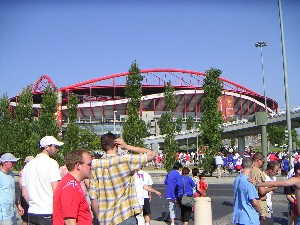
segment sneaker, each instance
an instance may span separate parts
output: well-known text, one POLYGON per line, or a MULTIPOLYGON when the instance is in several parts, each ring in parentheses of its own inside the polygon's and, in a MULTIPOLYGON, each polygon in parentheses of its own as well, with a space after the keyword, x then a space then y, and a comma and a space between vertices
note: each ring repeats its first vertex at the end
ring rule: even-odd
POLYGON ((164 222, 168 222, 169 220, 166 218, 163 219, 164 222))

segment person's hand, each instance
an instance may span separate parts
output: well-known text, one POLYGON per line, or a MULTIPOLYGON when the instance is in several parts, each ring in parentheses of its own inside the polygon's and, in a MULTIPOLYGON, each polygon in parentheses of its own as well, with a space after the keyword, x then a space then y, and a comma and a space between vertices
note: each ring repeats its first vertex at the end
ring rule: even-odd
POLYGON ((256 186, 258 182, 254 179, 249 177, 248 180, 250 182, 255 186, 256 186))
POLYGON ((123 150, 128 150, 127 145, 128 147, 127 143, 122 139, 118 138, 116 139, 115 140, 115 144, 123 150))
POLYGON ((161 192, 157 191, 154 193, 159 196, 161 199, 161 192))
POLYGON ((20 205, 22 204, 18 204, 17 207, 20 215, 22 216, 24 214, 24 210, 22 206, 20 205))

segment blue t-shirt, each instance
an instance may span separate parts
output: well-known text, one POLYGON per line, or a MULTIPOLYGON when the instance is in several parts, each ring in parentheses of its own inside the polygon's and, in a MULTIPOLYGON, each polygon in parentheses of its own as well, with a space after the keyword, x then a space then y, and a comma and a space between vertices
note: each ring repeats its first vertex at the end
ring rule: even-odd
POLYGON ((176 185, 178 189, 178 197, 182 197, 184 194, 188 196, 193 196, 193 188, 196 186, 193 180, 188 176, 181 175, 180 178, 177 179, 177 181, 176 185))
POLYGON ((253 224, 258 225, 260 224, 259 220, 259 216, 258 214, 252 205, 252 200, 254 199, 258 199, 258 195, 256 190, 253 184, 248 181, 249 177, 243 174, 239 174, 241 175, 238 175, 234 182, 234 210, 233 215, 232 222, 236 224, 253 224))
POLYGON ((6 174, 0 170, 0 221, 12 219, 14 215, 14 210, 15 192, 15 184, 12 172, 8 174, 6 174))

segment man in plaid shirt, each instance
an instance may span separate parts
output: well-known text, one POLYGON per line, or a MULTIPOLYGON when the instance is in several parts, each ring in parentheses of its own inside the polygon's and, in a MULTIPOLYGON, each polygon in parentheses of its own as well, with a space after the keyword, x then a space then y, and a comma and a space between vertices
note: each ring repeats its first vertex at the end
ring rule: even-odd
POLYGON ((155 155, 151 150, 144 148, 136 147, 128 145, 121 139, 116 137, 113 133, 106 133, 101 138, 102 149, 106 152, 100 159, 93 160, 92 176, 90 180, 90 188, 89 193, 90 195, 92 208, 95 215, 98 219, 100 225, 133 225, 137 224, 135 216, 141 212, 141 208, 138 202, 134 182, 134 170, 140 167, 153 159, 155 155), (124 150, 127 150, 137 154, 117 155, 118 147, 124 150))

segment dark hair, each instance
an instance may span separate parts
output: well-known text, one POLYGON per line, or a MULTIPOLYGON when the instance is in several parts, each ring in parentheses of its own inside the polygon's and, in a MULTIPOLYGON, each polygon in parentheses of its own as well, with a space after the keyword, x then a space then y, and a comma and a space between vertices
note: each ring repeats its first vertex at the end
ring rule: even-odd
POLYGON ((279 163, 276 161, 271 161, 273 162, 269 162, 267 165, 267 168, 265 169, 270 170, 268 169, 274 170, 277 165, 279 166, 279 163))
POLYGON ((194 176, 198 176, 199 172, 199 169, 197 168, 193 168, 192 171, 192 175, 194 176))
POLYGON ((258 159, 264 160, 263 159, 266 157, 260 152, 256 152, 254 155, 252 161, 253 159, 253 162, 257 160, 258 159))
POLYGON ((173 170, 180 170, 178 169, 183 168, 182 164, 178 162, 176 162, 173 167, 173 170))
POLYGON ((204 173, 200 173, 199 175, 199 179, 201 179, 206 176, 205 175, 204 173))
POLYGON ((74 169, 76 164, 78 163, 82 163, 83 159, 83 154, 91 154, 86 150, 73 150, 69 152, 68 152, 66 156, 65 155, 65 160, 66 166, 68 170, 69 171, 75 170, 74 169))
POLYGON ((182 175, 188 175, 190 171, 191 170, 187 167, 183 167, 182 171, 182 175))
POLYGON ((118 137, 114 134, 109 132, 110 133, 107 133, 101 136, 101 143, 102 149, 106 152, 111 149, 113 149, 115 145, 115 141, 117 138, 118 137))

